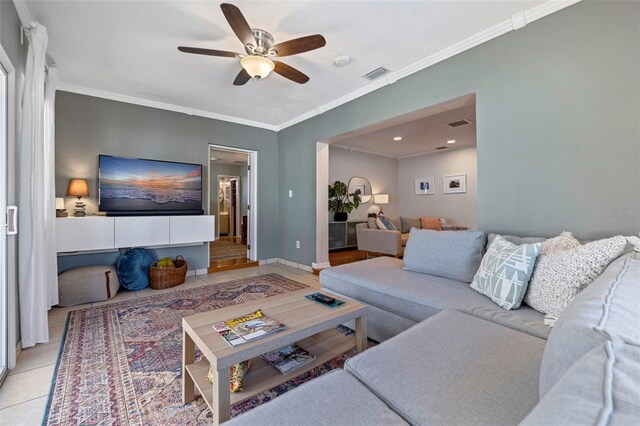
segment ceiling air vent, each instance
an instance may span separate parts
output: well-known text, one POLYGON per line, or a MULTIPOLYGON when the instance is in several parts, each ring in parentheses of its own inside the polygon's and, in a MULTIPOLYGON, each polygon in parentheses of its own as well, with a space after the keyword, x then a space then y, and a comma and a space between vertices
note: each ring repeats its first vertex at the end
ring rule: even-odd
POLYGON ((436 147, 436 150, 440 150, 447 149, 447 148, 446 146, 442 146, 440 147, 436 147))
POLYGON ((389 72, 390 72, 390 70, 386 68, 382 67, 379 67, 362 76, 370 80, 373 80, 389 72))
POLYGON ((453 122, 446 123, 446 125, 452 128, 455 128, 471 124, 471 121, 470 121, 466 119, 460 119, 462 120, 451 121, 453 122))

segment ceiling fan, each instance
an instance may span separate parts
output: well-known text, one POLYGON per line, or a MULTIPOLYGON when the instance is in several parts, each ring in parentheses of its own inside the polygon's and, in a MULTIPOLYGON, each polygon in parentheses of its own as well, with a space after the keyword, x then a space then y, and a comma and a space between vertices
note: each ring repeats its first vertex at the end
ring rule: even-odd
POLYGON ((304 84, 309 81, 309 77, 298 70, 282 62, 271 58, 289 56, 313 50, 325 46, 326 42, 323 36, 318 34, 299 38, 275 44, 272 35, 261 29, 252 29, 237 6, 223 2, 220 7, 233 31, 243 44, 246 54, 218 50, 180 46, 178 48, 181 52, 222 57, 239 58, 242 69, 236 77, 233 84, 238 86, 246 84, 252 77, 258 80, 264 79, 273 71, 288 79, 300 84, 304 84))

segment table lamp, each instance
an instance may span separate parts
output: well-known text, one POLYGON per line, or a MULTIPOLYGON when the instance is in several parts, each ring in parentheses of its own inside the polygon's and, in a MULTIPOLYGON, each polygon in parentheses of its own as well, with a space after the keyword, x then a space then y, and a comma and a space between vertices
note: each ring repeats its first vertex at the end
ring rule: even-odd
POLYGON ((89 192, 87 180, 83 179, 70 179, 67 190, 67 196, 74 196, 78 198, 75 204, 74 215, 76 217, 82 217, 86 216, 85 207, 87 206, 80 200, 84 196, 89 196, 89 192))
POLYGON ((380 214, 383 214, 382 208, 382 204, 383 205, 389 204, 389 195, 387 194, 376 194, 378 195, 374 195, 374 204, 376 204, 380 206, 380 214))
POLYGON ((60 197, 56 197, 55 202, 56 200, 56 217, 66 217, 69 215, 68 214, 65 208, 64 202, 64 198, 60 197))

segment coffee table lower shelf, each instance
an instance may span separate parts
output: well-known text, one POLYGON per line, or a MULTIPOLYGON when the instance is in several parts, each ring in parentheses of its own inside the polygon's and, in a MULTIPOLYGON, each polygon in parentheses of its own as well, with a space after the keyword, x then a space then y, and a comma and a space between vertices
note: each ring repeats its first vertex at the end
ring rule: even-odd
MULTIPOLYGON (((335 358, 351 349, 355 346, 355 339, 333 330, 327 330, 297 342, 299 346, 316 355, 316 359, 311 363, 285 374, 281 373, 260 357, 253 358, 251 368, 244 378, 244 391, 230 394, 230 401, 231 405, 242 402, 260 393, 275 387, 335 358)), ((194 363, 186 365, 186 371, 192 378, 197 388, 211 410, 215 413, 218 408, 213 406, 213 385, 207 381, 207 375, 211 364, 205 359, 194 363)))

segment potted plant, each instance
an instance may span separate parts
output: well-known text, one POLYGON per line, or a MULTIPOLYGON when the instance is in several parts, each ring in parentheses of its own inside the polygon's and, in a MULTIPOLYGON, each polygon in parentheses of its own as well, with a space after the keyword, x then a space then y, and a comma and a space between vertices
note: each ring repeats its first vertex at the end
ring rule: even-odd
POLYGON ((328 207, 330 212, 334 214, 334 221, 345 221, 348 219, 348 215, 352 210, 357 209, 361 202, 360 191, 359 189, 352 193, 348 193, 348 185, 340 181, 335 181, 333 185, 329 185, 328 207))

